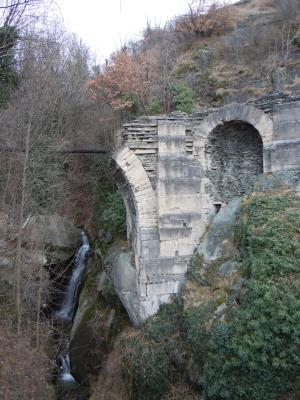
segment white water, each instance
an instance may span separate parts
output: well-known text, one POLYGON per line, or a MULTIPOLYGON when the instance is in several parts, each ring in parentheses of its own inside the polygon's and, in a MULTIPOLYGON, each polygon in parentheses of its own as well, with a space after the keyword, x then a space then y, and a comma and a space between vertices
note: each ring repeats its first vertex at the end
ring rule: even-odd
POLYGON ((59 311, 56 313, 56 317, 61 320, 72 320, 73 316, 74 316, 78 289, 82 279, 85 268, 85 259, 86 255, 90 248, 89 243, 87 237, 83 231, 82 234, 82 245, 78 250, 75 259, 74 264, 74 268, 71 275, 70 279, 67 285, 62 304, 59 311))
POLYGON ((58 382, 61 384, 75 384, 76 382, 75 378, 74 378, 70 372, 70 361, 68 352, 64 352, 66 353, 59 355, 59 356, 57 360, 59 367, 58 382))
MULTIPOLYGON (((72 321, 76 310, 75 309, 78 298, 78 290, 83 278, 85 267, 85 258, 90 248, 87 236, 84 232, 81 232, 82 240, 82 244, 76 254, 74 262, 74 267, 65 291, 62 304, 60 308, 56 313, 56 318, 61 321, 72 321)), ((68 387, 68 385, 72 385, 76 384, 76 380, 72 375, 70 371, 69 342, 67 339, 64 351, 58 356, 57 361, 59 367, 59 371, 57 379, 58 383, 68 387)))

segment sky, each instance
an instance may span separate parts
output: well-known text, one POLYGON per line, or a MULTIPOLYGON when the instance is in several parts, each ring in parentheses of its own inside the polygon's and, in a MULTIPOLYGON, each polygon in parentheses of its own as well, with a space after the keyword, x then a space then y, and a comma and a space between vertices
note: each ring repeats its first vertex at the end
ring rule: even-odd
POLYGON ((187 9, 187 0, 83 0, 57 0, 65 25, 70 31, 74 32, 88 45, 95 56, 98 62, 103 62, 114 51, 129 40, 133 38, 138 39, 142 31, 146 26, 147 20, 154 24, 159 24, 164 25, 166 21, 176 15, 183 14, 187 9))

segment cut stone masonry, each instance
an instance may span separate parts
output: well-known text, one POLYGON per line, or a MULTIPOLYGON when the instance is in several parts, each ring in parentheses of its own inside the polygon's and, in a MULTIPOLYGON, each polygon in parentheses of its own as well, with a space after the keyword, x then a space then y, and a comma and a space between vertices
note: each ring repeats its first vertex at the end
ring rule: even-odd
POLYGON ((175 113, 165 117, 145 117, 124 126, 123 135, 123 146, 113 156, 118 183, 126 205, 131 264, 130 273, 130 283, 126 278, 129 272, 118 265, 118 275, 115 284, 118 293, 133 322, 139 324, 158 310, 160 304, 168 302, 173 294, 178 293, 184 282, 189 261, 199 240, 213 216, 234 197, 241 196, 249 191, 256 176, 263 172, 270 172, 282 169, 300 169, 300 99, 275 96, 260 99, 252 104, 233 104, 220 109, 199 112, 189 117, 182 113, 175 113))

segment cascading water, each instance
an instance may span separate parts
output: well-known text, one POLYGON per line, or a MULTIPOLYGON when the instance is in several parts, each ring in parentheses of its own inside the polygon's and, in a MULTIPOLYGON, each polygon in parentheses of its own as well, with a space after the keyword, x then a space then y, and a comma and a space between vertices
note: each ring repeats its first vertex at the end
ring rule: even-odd
MULTIPOLYGON (((82 244, 76 254, 74 262, 74 267, 64 293, 63 300, 60 309, 55 314, 57 320, 69 324, 73 319, 76 310, 76 306, 79 294, 78 290, 82 281, 85 269, 85 262, 86 256, 90 248, 87 236, 84 232, 81 232, 82 244)), ((67 338, 64 350, 57 358, 57 362, 59 369, 57 380, 58 383, 66 386, 75 384, 76 382, 70 371, 69 346, 69 341, 67 338)))
POLYGON ((72 375, 70 371, 70 361, 68 349, 69 345, 68 341, 66 345, 65 351, 58 356, 57 361, 59 371, 57 379, 57 383, 64 386, 70 385, 74 385, 76 382, 75 378, 72 375))
POLYGON ((81 232, 82 240, 82 244, 77 253, 75 258, 74 267, 69 281, 67 285, 62 304, 60 308, 56 313, 56 317, 61 320, 72 320, 73 316, 74 316, 77 297, 78 289, 82 280, 84 272, 85 266, 85 259, 86 255, 90 248, 87 236, 84 232, 81 232))

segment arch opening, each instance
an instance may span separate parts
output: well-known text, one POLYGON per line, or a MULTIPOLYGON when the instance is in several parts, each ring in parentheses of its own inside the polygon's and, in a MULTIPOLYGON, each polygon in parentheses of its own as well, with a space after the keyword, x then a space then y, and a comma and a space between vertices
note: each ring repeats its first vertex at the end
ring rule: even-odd
POLYGON ((214 203, 228 203, 232 198, 242 196, 248 192, 251 188, 257 175, 263 173, 263 142, 260 134, 254 126, 246 122, 235 120, 222 123, 212 130, 208 137, 206 148, 206 153, 208 165, 207 173, 210 183, 210 193, 214 203))
POLYGON ((126 215, 127 235, 126 235, 128 250, 133 250, 135 245, 136 233, 135 235, 136 220, 137 216, 136 215, 136 211, 134 203, 133 195, 130 187, 126 181, 124 176, 122 172, 114 162, 112 162, 115 171, 114 173, 114 177, 126 209, 126 215))

